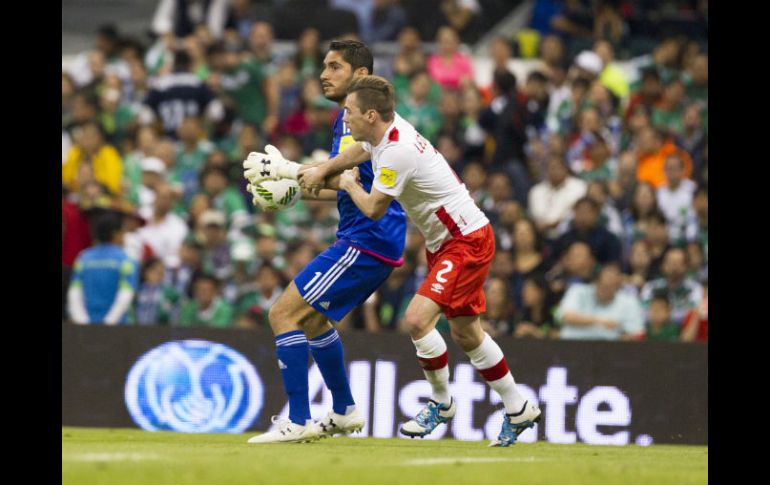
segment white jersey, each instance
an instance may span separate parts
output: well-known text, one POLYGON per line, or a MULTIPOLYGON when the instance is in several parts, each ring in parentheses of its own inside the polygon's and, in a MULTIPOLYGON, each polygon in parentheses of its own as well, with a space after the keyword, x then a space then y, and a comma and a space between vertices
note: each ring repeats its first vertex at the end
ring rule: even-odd
POLYGON ((377 146, 362 141, 363 148, 371 155, 372 167, 374 174, 373 185, 378 191, 396 198, 426 239, 426 248, 432 253, 436 252, 444 241, 454 236, 466 235, 487 225, 489 221, 485 215, 476 205, 465 186, 453 171, 444 157, 403 118, 395 113, 395 118, 377 146))

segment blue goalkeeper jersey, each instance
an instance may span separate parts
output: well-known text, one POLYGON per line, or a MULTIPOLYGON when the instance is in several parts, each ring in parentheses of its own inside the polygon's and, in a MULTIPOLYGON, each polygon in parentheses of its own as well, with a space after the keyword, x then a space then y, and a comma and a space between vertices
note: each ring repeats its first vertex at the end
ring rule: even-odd
MULTIPOLYGON (((406 229, 406 216, 404 210, 396 200, 392 201, 384 216, 376 221, 365 216, 355 204, 347 192, 339 190, 337 196, 340 219, 337 235, 339 239, 393 266, 400 266, 403 262, 402 255, 405 243, 406 229)), ((344 113, 344 108, 339 113, 334 123, 333 132, 333 144, 330 158, 334 157, 355 143, 348 127, 342 120, 344 113)), ((373 178, 372 162, 368 160, 358 165, 361 183, 368 193, 371 189, 373 178)))
MULTIPOLYGON (((75 261, 71 284, 82 287, 86 307, 90 323, 102 323, 109 311, 120 288, 129 287, 136 291, 138 284, 138 263, 127 255, 121 246, 110 244, 101 244, 82 251, 75 261)), ((126 314, 120 320, 121 324, 126 322, 126 314)))

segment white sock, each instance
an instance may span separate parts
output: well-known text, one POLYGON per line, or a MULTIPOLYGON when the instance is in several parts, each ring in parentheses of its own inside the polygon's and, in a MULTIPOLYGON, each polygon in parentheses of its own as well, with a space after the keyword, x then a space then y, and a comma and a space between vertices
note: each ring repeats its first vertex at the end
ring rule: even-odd
POLYGON ((449 404, 451 400, 449 392, 449 372, 447 362, 448 353, 446 344, 443 338, 435 328, 424 337, 412 341, 417 350, 417 356, 427 381, 431 384, 432 394, 431 398, 435 401, 440 403, 449 404))
POLYGON ((497 343, 485 332, 485 336, 480 346, 466 353, 470 359, 472 364, 487 382, 501 397, 507 414, 517 413, 521 411, 526 401, 518 391, 513 377, 508 368, 502 351, 497 343))

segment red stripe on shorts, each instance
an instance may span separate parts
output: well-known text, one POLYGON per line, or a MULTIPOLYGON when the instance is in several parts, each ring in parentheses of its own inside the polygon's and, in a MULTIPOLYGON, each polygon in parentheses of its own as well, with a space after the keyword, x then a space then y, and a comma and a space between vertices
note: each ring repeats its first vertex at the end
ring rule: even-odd
POLYGON ((446 211, 442 205, 435 213, 441 222, 446 226, 450 233, 453 237, 458 238, 462 236, 462 233, 458 227, 455 222, 451 217, 446 211))
POLYGON ((422 368, 429 371, 438 370, 444 367, 448 364, 448 351, 445 351, 442 355, 432 358, 417 357, 419 363, 422 368))
POLYGON ((505 358, 502 358, 496 365, 490 368, 486 369, 479 369, 479 373, 483 376, 486 381, 495 381, 505 376, 509 371, 505 358))

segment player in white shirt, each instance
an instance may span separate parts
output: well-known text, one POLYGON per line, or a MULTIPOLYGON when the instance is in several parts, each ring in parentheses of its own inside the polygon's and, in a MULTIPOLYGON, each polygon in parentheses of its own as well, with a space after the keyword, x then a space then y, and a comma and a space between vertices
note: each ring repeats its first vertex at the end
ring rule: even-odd
POLYGON ((490 445, 506 447, 514 443, 519 434, 539 421, 541 412, 536 405, 525 400, 517 389, 500 347, 480 326, 479 315, 487 309, 483 288, 495 250, 494 236, 488 220, 471 198, 465 186, 450 167, 442 155, 406 121, 394 112, 395 96, 392 84, 379 76, 362 76, 351 83, 345 103, 344 119, 357 143, 335 158, 321 165, 301 172, 299 182, 308 189, 320 189, 325 177, 343 170, 339 183, 366 216, 376 220, 382 216, 393 199, 397 199, 425 237, 429 269, 427 276, 406 310, 405 322, 417 351, 418 360, 432 389, 432 396, 425 408, 400 429, 407 436, 424 436, 455 415, 456 406, 449 393, 449 375, 446 343, 435 327, 442 310, 449 320, 453 340, 465 351, 474 366, 495 391, 501 395, 506 414, 501 433, 490 445), (358 181, 356 164, 371 157, 374 176, 371 192, 367 192, 358 181))

